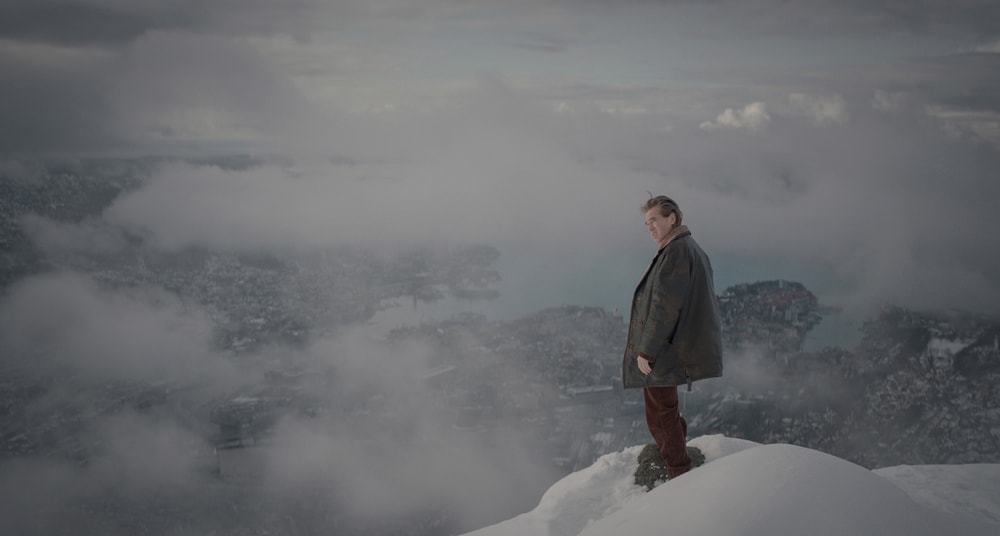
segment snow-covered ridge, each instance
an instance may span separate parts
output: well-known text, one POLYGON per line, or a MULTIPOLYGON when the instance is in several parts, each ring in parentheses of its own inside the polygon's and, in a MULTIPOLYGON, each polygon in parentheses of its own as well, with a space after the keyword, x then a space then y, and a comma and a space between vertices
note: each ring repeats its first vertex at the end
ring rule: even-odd
POLYGON ((641 445, 603 456, 589 468, 570 474, 552 486, 533 511, 468 534, 478 536, 563 536, 701 534, 716 536, 758 534, 774 536, 878 534, 884 536, 904 536, 953 534, 992 536, 1000 533, 1000 464, 901 466, 871 471, 831 455, 786 444, 764 445, 714 434, 689 441, 706 454, 706 464, 647 493, 632 481, 641 445))

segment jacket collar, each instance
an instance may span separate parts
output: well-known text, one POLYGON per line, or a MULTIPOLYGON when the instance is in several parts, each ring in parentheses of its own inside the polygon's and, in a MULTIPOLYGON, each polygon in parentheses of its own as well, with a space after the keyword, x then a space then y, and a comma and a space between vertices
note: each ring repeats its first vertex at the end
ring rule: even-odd
POLYGON ((660 244, 657 251, 659 252, 668 245, 672 241, 685 235, 690 235, 689 228, 685 225, 678 225, 673 228, 664 238, 664 239, 660 244))

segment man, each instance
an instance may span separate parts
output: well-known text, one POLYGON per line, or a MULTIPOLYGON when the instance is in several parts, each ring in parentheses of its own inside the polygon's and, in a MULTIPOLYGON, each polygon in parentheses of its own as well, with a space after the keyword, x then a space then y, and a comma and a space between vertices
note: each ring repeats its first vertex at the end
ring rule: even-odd
POLYGON ((721 325, 710 260, 693 238, 687 227, 681 224, 683 216, 676 203, 667 196, 657 196, 648 200, 642 208, 648 232, 658 246, 657 252, 638 284, 632 301, 629 327, 623 364, 623 382, 625 388, 643 388, 647 424, 668 469, 668 476, 672 479, 690 470, 691 462, 686 449, 686 422, 679 412, 677 386, 687 384, 689 391, 692 381, 722 376, 721 325))

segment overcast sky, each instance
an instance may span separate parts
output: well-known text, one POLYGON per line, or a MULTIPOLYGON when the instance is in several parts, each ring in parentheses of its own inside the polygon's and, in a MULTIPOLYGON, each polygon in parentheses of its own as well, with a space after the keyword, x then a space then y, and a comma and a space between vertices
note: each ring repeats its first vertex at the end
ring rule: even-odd
MULTIPOLYGON (((109 208, 107 222, 148 233, 168 250, 195 244, 242 249, 351 243, 484 242, 500 246, 504 260, 553 275, 535 279, 573 291, 607 275, 607 294, 626 296, 650 254, 637 209, 648 191, 677 198, 696 237, 715 259, 722 286, 746 279, 784 277, 803 281, 830 302, 870 306, 889 301, 917 307, 949 307, 996 312, 1000 297, 1000 243, 994 200, 1000 192, 1000 5, 990 1, 855 2, 542 0, 501 2, 440 0, 242 1, 0 0, 0 117, 0 154, 7 163, 36 155, 279 154, 292 157, 284 163, 236 173, 188 165, 159 169, 147 187, 109 208)), ((49 231, 39 240, 68 241, 49 231)), ((63 228, 75 241, 82 231, 63 228)))

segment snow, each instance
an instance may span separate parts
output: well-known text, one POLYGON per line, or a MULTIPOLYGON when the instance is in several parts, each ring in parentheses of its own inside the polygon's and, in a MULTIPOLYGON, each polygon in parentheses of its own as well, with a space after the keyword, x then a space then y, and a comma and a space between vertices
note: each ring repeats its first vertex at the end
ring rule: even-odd
POLYGON ((940 465, 900 466, 877 469, 873 472, 891 481, 900 487, 917 503, 930 508, 937 508, 952 514, 960 514, 980 518, 1000 524, 1000 464, 967 464, 965 465, 940 465))
POLYGON ((937 338, 932 338, 929 342, 927 347, 932 354, 947 355, 953 355, 958 353, 962 350, 967 347, 975 341, 966 341, 937 338))
POLYGON ((902 466, 871 471, 831 455, 787 444, 764 445, 714 434, 693 439, 688 445, 699 447, 706 456, 706 464, 647 493, 632 482, 641 445, 603 456, 590 467, 569 475, 549 488, 533 511, 468 534, 476 536, 564 536, 702 534, 717 536, 763 534, 771 536, 824 535, 937 536, 948 534, 995 536, 1000 533, 1000 464, 902 466))

